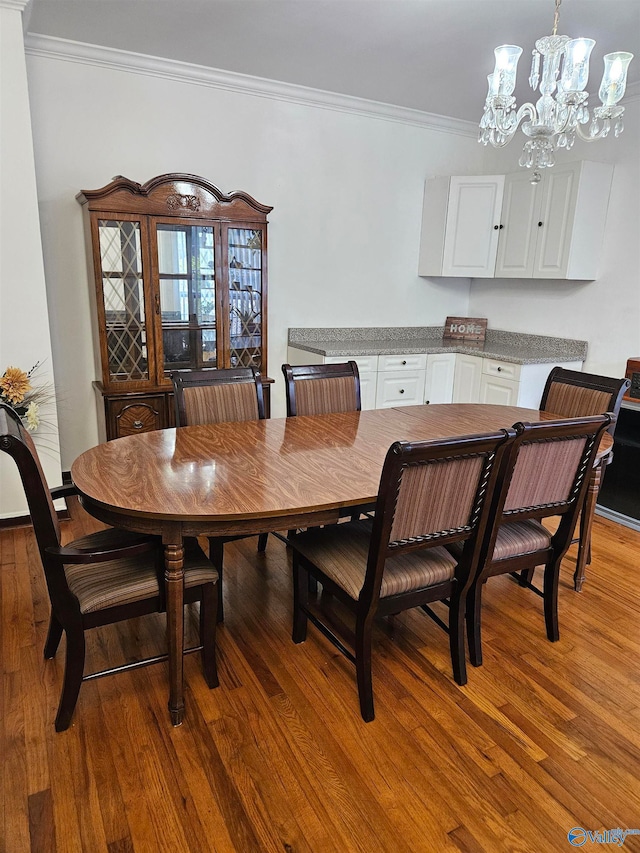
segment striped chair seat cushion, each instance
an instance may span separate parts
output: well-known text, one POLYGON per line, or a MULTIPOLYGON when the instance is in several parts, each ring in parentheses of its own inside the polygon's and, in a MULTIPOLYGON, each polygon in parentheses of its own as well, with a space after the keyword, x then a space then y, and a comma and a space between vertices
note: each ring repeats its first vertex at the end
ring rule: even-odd
MULTIPOLYGON (((321 528, 311 529, 294 537, 294 548, 349 594, 354 600, 358 599, 365 578, 371 527, 371 522, 358 521, 321 528)), ((382 598, 432 586, 453 579, 456 561, 442 546, 437 547, 410 552, 387 559, 383 575, 380 596, 382 598)))
POLYGON ((502 560, 547 549, 551 543, 552 534, 539 522, 534 519, 528 519, 523 521, 504 524, 499 528, 492 559, 493 561, 502 560))
MULTIPOLYGON (((518 522, 503 524, 499 529, 493 554, 492 561, 498 561, 543 550, 549 547, 552 535, 541 523, 533 519, 528 519, 518 522)), ((459 557, 462 549, 462 543, 456 542, 447 547, 454 556, 459 557)))
MULTIPOLYGON (((64 566, 69 589, 78 599, 82 613, 92 612, 156 597, 160 594, 158 575, 158 552, 151 551, 138 556, 95 563, 64 566)), ((188 543, 185 547, 185 587, 191 587, 218 581, 217 571, 195 543, 188 543)), ((102 549, 108 545, 110 529, 75 540, 69 547, 102 549)), ((122 540, 122 532, 117 530, 118 540, 122 540)))

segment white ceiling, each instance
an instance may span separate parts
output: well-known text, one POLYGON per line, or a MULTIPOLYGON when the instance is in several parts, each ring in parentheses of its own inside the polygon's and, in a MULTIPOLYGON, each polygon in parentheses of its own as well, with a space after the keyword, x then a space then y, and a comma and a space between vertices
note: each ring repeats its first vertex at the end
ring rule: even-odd
MULTIPOLYGON (((486 92, 486 75, 493 70, 493 48, 506 42, 524 47, 519 69, 518 101, 532 100, 528 84, 529 58, 535 39, 551 33, 555 0, 32 0, 24 15, 28 32, 126 50, 340 93, 473 121, 479 120, 486 92)), ((595 102, 603 66, 602 55, 615 50, 629 50, 636 55, 630 66, 629 83, 640 81, 640 0, 564 0, 560 10, 559 33, 596 38, 588 88, 595 102)))

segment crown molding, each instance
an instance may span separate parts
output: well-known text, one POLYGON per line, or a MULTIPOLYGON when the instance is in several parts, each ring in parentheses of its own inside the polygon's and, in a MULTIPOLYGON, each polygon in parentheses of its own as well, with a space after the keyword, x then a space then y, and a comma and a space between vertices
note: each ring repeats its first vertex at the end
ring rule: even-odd
POLYGON ((12 10, 17 11, 23 12, 27 6, 30 0, 0 0, 0 8, 4 8, 12 10))
POLYGON ((402 123, 457 135, 476 138, 478 132, 476 123, 375 101, 213 68, 38 34, 30 33, 25 38, 25 52, 29 55, 102 67, 230 91, 246 95, 260 97, 402 123))

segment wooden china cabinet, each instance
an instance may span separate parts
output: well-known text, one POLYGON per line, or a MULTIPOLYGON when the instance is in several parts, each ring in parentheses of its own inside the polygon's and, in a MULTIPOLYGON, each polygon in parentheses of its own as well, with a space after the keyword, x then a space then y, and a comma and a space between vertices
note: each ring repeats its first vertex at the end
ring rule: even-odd
POLYGON ((82 191, 76 196, 84 211, 88 250, 95 282, 96 341, 100 351, 102 381, 94 383, 104 405, 106 439, 175 425, 171 370, 254 366, 264 375, 265 403, 269 401, 266 358, 267 348, 267 214, 273 209, 241 191, 225 195, 205 179, 193 175, 174 173, 161 175, 141 185, 119 175, 102 189, 82 191))

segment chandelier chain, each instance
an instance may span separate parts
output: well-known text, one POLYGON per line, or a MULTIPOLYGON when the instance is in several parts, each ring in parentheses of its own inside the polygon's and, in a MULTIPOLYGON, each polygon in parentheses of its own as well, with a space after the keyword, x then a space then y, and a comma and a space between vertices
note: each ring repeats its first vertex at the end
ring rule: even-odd
POLYGON ((555 36, 557 35, 557 32, 559 20, 560 7, 562 0, 555 0, 555 9, 553 26, 552 35, 555 36))

